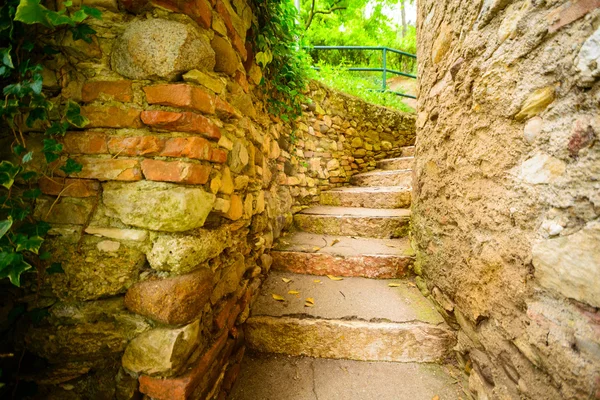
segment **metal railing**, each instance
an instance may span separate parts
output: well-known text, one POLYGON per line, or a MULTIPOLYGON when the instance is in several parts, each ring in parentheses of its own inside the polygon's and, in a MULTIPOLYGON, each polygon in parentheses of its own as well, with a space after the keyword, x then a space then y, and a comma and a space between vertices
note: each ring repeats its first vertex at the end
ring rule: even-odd
MULTIPOLYGON (((387 68, 387 53, 389 52, 399 54, 402 56, 416 59, 416 55, 391 48, 378 46, 313 46, 306 49, 323 50, 378 50, 382 51, 382 68, 358 67, 351 67, 346 69, 350 71, 382 72, 382 89, 372 89, 381 92, 386 92, 393 93, 400 96, 416 99, 415 96, 386 89, 387 85, 387 74, 389 73, 414 79, 417 79, 416 75, 410 74, 408 73, 387 68)), ((312 66, 314 70, 318 70, 321 68, 312 66)))

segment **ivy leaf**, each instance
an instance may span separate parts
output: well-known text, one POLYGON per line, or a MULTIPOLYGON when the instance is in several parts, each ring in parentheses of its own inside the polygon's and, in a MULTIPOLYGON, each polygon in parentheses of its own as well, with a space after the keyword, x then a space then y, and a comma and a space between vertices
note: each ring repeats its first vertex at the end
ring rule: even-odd
POLYGON ((35 122, 39 120, 43 121, 47 119, 47 110, 44 108, 35 108, 30 111, 28 116, 26 120, 26 123, 28 127, 32 127, 35 122))
POLYGON ((53 263, 50 267, 46 269, 46 273, 51 275, 52 274, 64 273, 65 272, 63 268, 62 267, 61 263, 53 263))
POLYGON ((86 10, 80 9, 71 15, 72 22, 79 23, 85 20, 88 16, 85 11, 86 10))
POLYGON ((60 154, 63 148, 62 144, 59 144, 56 140, 52 139, 43 139, 43 152, 47 162, 50 163, 57 160, 60 156, 60 154))
POLYGON ((38 198, 41 194, 41 190, 38 188, 33 189, 27 190, 23 192, 23 197, 27 199, 34 199, 38 198))
POLYGON ((10 216, 4 221, 0 221, 0 238, 2 238, 9 230, 12 226, 13 222, 12 218, 10 216))
POLYGON ((0 49, 0 54, 2 65, 7 67, 13 69, 14 67, 11 54, 12 46, 8 46, 10 47, 0 49))
POLYGON ((93 18, 100 20, 102 20, 102 15, 101 11, 94 7, 87 6, 82 4, 81 8, 87 15, 93 18))
POLYGON ((18 263, 13 265, 8 274, 11 283, 15 286, 20 287, 20 278, 22 273, 32 268, 32 266, 28 263, 23 260, 22 260, 18 263))
POLYGON ((43 85, 43 78, 41 74, 39 73, 35 73, 32 78, 32 80, 30 84, 30 86, 32 90, 35 94, 41 94, 43 85))
POLYGON ((24 163, 27 163, 31 161, 33 157, 33 151, 30 151, 24 155, 22 159, 23 164, 24 163))
POLYGON ((46 12, 48 11, 45 7, 40 4, 41 0, 20 0, 19 6, 17 8, 14 20, 22 22, 26 24, 34 24, 39 23, 49 28, 53 27, 48 21, 46 17, 46 12))
POLYGON ((23 233, 29 236, 37 236, 44 237, 52 227, 46 222, 42 221, 38 221, 34 223, 25 223, 21 225, 18 229, 18 233, 23 233))
POLYGON ((60 167, 60 169, 66 173, 64 174, 70 175, 74 173, 78 173, 81 172, 83 166, 74 160, 70 158, 68 158, 64 166, 60 167))
POLYGON ((16 145, 13 147, 13 151, 15 155, 20 156, 26 149, 25 147, 19 144, 20 145, 16 145))
POLYGON ((80 24, 70 29, 74 40, 82 40, 88 43, 92 43, 92 35, 96 33, 96 31, 86 24, 80 24))
POLYGON ((60 51, 53 47, 49 45, 45 45, 43 48, 43 53, 47 55, 53 55, 60 54, 60 51))
POLYGON ((17 174, 21 171, 21 167, 15 165, 8 161, 5 160, 0 163, 0 184, 9 190, 12 186, 15 178, 17 174))
POLYGON ((27 171, 21 175, 21 179, 22 179, 27 182, 28 181, 32 179, 36 178, 37 174, 35 171, 27 171))
POLYGON ((22 273, 32 268, 33 267, 23 260, 23 255, 10 251, 4 251, 0 253, 0 279, 8 277, 13 285, 20 287, 20 277, 22 273))
POLYGON ((22 234, 19 234, 15 237, 14 242, 16 246, 15 250, 16 252, 29 251, 38 254, 39 249, 44 241, 43 237, 35 236, 30 237, 22 234))
POLYGON ((76 103, 72 101, 68 101, 67 106, 66 114, 65 116, 68 122, 69 122, 76 127, 82 128, 88 124, 89 120, 85 117, 81 115, 81 110, 80 106, 76 103))
POLYGON ((73 26, 75 25, 75 23, 70 17, 63 14, 63 13, 51 11, 47 10, 46 16, 49 22, 54 26, 66 25, 73 26))
POLYGON ((29 41, 25 41, 22 46, 22 48, 28 52, 31 52, 34 48, 35 44, 33 42, 29 41))
POLYGON ((59 135, 64 136, 69 126, 69 122, 53 122, 51 126, 45 131, 46 135, 59 135))

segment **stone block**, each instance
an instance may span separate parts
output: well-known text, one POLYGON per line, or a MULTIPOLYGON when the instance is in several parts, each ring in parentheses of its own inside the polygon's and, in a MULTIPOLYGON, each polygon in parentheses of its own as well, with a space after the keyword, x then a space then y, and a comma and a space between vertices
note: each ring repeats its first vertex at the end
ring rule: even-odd
POLYGON ((126 159, 104 159, 85 157, 78 157, 74 159, 82 165, 82 170, 77 173, 73 173, 72 176, 80 178, 96 179, 102 181, 114 180, 119 181, 137 181, 142 179, 142 174, 138 160, 126 159))
POLYGON ((179 274, 186 273, 202 266, 203 263, 219 255, 223 250, 231 245, 231 239, 228 231, 224 229, 214 230, 209 230, 199 229, 194 231, 192 235, 160 235, 154 240, 152 249, 147 255, 149 264, 154 269, 161 271, 166 271, 179 274))
POLYGON ((108 153, 121 156, 148 156, 159 155, 165 144, 165 140, 155 136, 145 136, 123 137, 111 137, 108 141, 108 153))
POLYGON ((77 179, 57 177, 42 177, 39 182, 39 187, 42 193, 55 196, 60 195, 64 197, 91 197, 96 196, 100 186, 99 182, 95 180, 77 179))
POLYGON ((197 185, 207 183, 210 175, 211 167, 206 165, 197 164, 180 161, 166 161, 147 159, 142 161, 141 166, 143 174, 146 179, 154 181, 173 182, 197 185))
POLYGON ((174 80, 178 78, 184 73, 193 69, 212 70, 215 63, 215 56, 207 38, 191 25, 160 19, 149 19, 131 22, 126 28, 123 34, 115 43, 111 57, 111 66, 114 71, 126 77, 133 79, 159 79, 174 80))
POLYGON ((35 219, 52 223, 65 224, 73 224, 82 225, 86 223, 93 208, 93 199, 70 197, 61 198, 55 202, 55 198, 45 197, 40 197, 36 200, 34 214, 35 219))
POLYGON ((109 214, 119 219, 126 224, 146 229, 170 232, 180 232, 201 227, 212 208, 215 198, 215 194, 207 193, 199 188, 186 187, 173 184, 142 181, 134 183, 126 183, 110 182, 104 185, 103 202, 109 214))
POLYGON ((191 273, 166 279, 153 279, 137 283, 129 288, 125 296, 125 305, 131 311, 162 323, 172 325, 187 324, 200 316, 205 305, 211 296, 213 275, 211 271, 204 268, 191 273))
POLYGON ((82 100, 85 102, 91 102, 97 100, 108 101, 112 100, 122 102, 132 102, 133 98, 132 82, 127 80, 122 80, 118 81, 87 81, 82 88, 82 100))
POLYGON ((209 119, 201 115, 189 112, 177 113, 179 112, 159 111, 143 111, 141 115, 142 120, 145 124, 154 128, 170 131, 174 131, 196 133, 208 138, 218 140, 221 136, 220 129, 209 119))
POLYGON ((213 76, 201 71, 197 70, 192 70, 183 75, 184 81, 193 83, 201 85, 211 90, 217 94, 224 93, 226 86, 226 82, 221 78, 217 76, 213 76))
POLYGON ((156 104, 174 107, 181 107, 200 111, 204 113, 214 114, 215 110, 215 96, 208 93, 199 87, 186 84, 165 84, 143 88, 146 95, 147 102, 150 104, 156 104))
POLYGON ((230 43, 225 39, 217 35, 216 34, 211 43, 211 45, 215 53, 215 72, 222 72, 233 77, 238 67, 239 63, 237 54, 230 43))
POLYGON ((197 137, 178 137, 176 138, 171 138, 166 141, 164 149, 160 153, 161 156, 174 157, 181 157, 204 160, 211 160, 212 156, 212 150, 210 142, 205 139, 197 137))
POLYGON ((143 333, 132 340, 125 350, 122 360, 122 364, 125 369, 137 374, 156 375, 167 377, 180 374, 187 365, 189 359, 193 352, 206 344, 201 331, 200 322, 197 320, 187 325, 176 329, 162 328, 154 329, 143 333))

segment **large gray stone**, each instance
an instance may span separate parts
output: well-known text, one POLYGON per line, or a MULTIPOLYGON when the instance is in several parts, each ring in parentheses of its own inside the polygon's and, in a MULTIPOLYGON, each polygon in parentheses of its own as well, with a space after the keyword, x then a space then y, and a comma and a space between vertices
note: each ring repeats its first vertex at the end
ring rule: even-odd
POLYGON ((579 81, 587 86, 593 83, 600 75, 600 28, 598 28, 583 44, 578 55, 577 64, 577 68, 580 73, 579 81))
POLYGON ((583 229, 573 234, 553 239, 546 239, 534 245, 533 250, 533 262, 535 269, 535 275, 541 285, 569 297, 586 303, 596 307, 600 307, 600 222, 596 221, 587 224, 583 229))
POLYGON ((177 329, 159 328, 143 333, 132 340, 128 345, 122 359, 123 368, 138 374, 168 376, 178 375, 185 368, 193 352, 200 346, 206 345, 206 341, 201 332, 199 321, 197 320, 190 324, 177 329))
POLYGON ((123 76, 133 79, 163 79, 174 80, 191 69, 212 70, 215 64, 215 55, 207 38, 200 34, 196 27, 178 22, 159 19, 142 20, 130 23, 120 38, 116 41, 111 59, 112 69, 123 76))
POLYGON ((147 256, 151 267, 157 270, 163 271, 167 271, 179 274, 187 273, 193 270, 200 264, 219 255, 225 248, 231 245, 229 233, 226 229, 212 230, 206 230, 202 229, 194 231, 192 235, 185 236, 181 235, 160 235, 154 241, 152 249, 147 256))
POLYGON ((212 49, 214 50, 216 62, 214 67, 216 72, 222 72, 232 76, 235 74, 239 63, 236 52, 228 41, 216 35, 211 42, 212 49))
POLYGON ((179 232, 201 227, 212 209, 215 199, 215 195, 204 191, 202 189, 171 184, 145 181, 131 183, 109 182, 104 185, 103 202, 107 208, 107 212, 110 216, 119 218, 125 224, 147 229, 171 232, 179 232))

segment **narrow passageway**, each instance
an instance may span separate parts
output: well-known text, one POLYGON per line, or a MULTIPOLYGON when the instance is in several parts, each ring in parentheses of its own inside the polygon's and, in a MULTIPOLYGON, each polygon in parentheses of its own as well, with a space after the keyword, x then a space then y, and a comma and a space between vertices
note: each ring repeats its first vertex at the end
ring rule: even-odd
POLYGON ((413 255, 407 236, 410 213, 411 173, 414 151, 413 146, 403 148, 402 157, 378 161, 377 170, 355 175, 350 186, 323 192, 319 205, 308 208, 295 216, 296 231, 282 237, 273 252, 273 271, 266 281, 245 325, 246 342, 249 349, 243 361, 239 379, 230 396, 231 400, 310 399, 410 399, 458 399, 459 389, 450 367, 442 365, 454 343, 453 335, 441 316, 413 283, 411 270, 413 255), (402 384, 398 384, 397 376, 403 376, 402 384))

